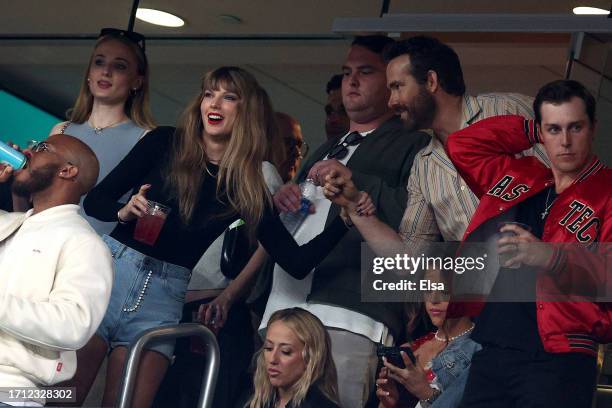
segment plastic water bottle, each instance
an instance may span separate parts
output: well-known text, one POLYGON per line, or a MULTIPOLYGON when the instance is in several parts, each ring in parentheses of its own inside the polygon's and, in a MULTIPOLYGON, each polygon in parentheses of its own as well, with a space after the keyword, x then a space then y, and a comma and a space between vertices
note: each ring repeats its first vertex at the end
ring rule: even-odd
POLYGON ((294 235, 302 224, 309 214, 309 209, 312 202, 316 196, 316 186, 311 178, 299 184, 302 197, 301 196, 300 207, 296 212, 290 213, 284 213, 280 215, 281 220, 289 232, 294 235))
POLYGON ((0 142, 0 163, 6 164, 11 166, 14 170, 18 170, 23 168, 26 164, 27 160, 26 156, 22 153, 11 147, 7 144, 1 141, 0 142))

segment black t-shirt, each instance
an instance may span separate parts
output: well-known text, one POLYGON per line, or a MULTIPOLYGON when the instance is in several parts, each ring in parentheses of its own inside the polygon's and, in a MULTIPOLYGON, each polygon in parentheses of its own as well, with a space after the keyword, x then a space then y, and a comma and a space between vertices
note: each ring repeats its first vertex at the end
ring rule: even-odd
MULTIPOLYGON (((478 319, 472 338, 483 345, 493 345, 532 352, 544 351, 537 325, 536 302, 515 302, 490 302, 486 304, 478 319)), ((514 221, 529 225, 534 236, 541 239, 545 221, 541 216, 547 205, 554 201, 556 194, 553 186, 518 204, 512 212, 503 217, 490 220, 491 225, 484 225, 483 229, 499 230, 498 224, 502 221, 514 221)), ((491 297, 503 290, 522 291, 519 297, 535 299, 537 269, 523 266, 518 269, 501 268, 492 290, 491 297)))
MULTIPOLYGON (((112 231, 111 236, 122 243, 142 253, 157 259, 192 269, 211 243, 239 216, 234 213, 224 216, 230 208, 225 197, 218 197, 216 190, 216 180, 217 166, 209 165, 208 170, 202 169, 205 174, 191 221, 188 225, 181 221, 178 203, 171 192, 164 186, 171 145, 174 141, 174 127, 159 127, 143 137, 109 175, 89 193, 84 203, 85 213, 103 221, 117 221, 117 212, 125 205, 117 201, 130 189, 134 195, 144 183, 152 185, 146 194, 147 199, 169 206, 171 210, 162 228, 156 243, 152 246, 139 242, 133 238, 136 221, 120 224, 112 231)), ((298 278, 305 276, 321 261, 340 239, 347 229, 339 216, 322 234, 300 248, 282 224, 273 208, 267 208, 257 230, 257 238, 274 260, 289 273, 298 278)))

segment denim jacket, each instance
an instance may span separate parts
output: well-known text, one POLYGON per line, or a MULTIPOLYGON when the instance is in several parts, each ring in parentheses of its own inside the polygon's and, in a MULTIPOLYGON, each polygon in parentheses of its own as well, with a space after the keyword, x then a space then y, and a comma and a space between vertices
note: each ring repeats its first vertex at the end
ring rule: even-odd
POLYGON ((472 356, 475 352, 480 351, 482 347, 467 336, 451 341, 446 348, 432 360, 432 369, 437 377, 437 382, 440 387, 442 392, 436 400, 431 404, 431 408, 452 408, 458 406, 462 398, 464 389, 469 372, 472 356))

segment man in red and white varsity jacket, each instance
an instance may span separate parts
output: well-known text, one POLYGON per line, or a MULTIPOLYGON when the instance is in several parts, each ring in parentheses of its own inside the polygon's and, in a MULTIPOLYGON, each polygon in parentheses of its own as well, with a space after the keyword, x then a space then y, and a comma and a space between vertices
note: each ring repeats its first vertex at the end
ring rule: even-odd
POLYGON ((464 236, 464 241, 483 236, 483 229, 496 225, 497 220, 516 221, 529 225, 530 231, 518 225, 504 225, 499 232, 513 232, 498 240, 500 252, 512 253, 511 258, 502 267, 500 273, 519 273, 509 267, 520 265, 537 270, 534 295, 535 302, 485 303, 473 337, 483 345, 483 350, 475 355, 461 407, 589 407, 595 384, 597 343, 612 342, 612 304, 599 301, 612 293, 612 252, 608 243, 612 241, 612 172, 603 165, 592 152, 595 123, 595 100, 581 84, 575 81, 561 80, 545 85, 539 92, 534 102, 535 121, 528 121, 519 116, 501 116, 483 120, 450 136, 447 145, 449 156, 464 179, 481 201, 464 236), (550 170, 532 157, 515 158, 516 154, 536 143, 542 143, 552 164, 550 170), (575 300, 584 294, 592 294, 586 301, 547 301, 547 294, 573 292, 575 300), (548 245, 539 242, 556 243, 548 245))

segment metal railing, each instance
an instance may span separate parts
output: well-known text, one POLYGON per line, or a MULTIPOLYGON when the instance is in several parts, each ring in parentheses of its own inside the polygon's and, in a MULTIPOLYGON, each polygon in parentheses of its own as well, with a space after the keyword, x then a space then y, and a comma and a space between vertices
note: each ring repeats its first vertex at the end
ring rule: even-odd
POLYGON ((123 382, 118 400, 118 408, 129 408, 132 400, 141 355, 144 349, 150 342, 160 340, 170 340, 182 337, 195 336, 201 337, 206 345, 205 350, 205 356, 201 357, 206 359, 207 364, 204 371, 198 407, 205 408, 211 408, 216 384, 220 358, 219 353, 219 348, 214 334, 202 324, 194 323, 185 323, 183 324, 173 325, 147 330, 140 336, 136 342, 131 345, 123 377, 123 382))

